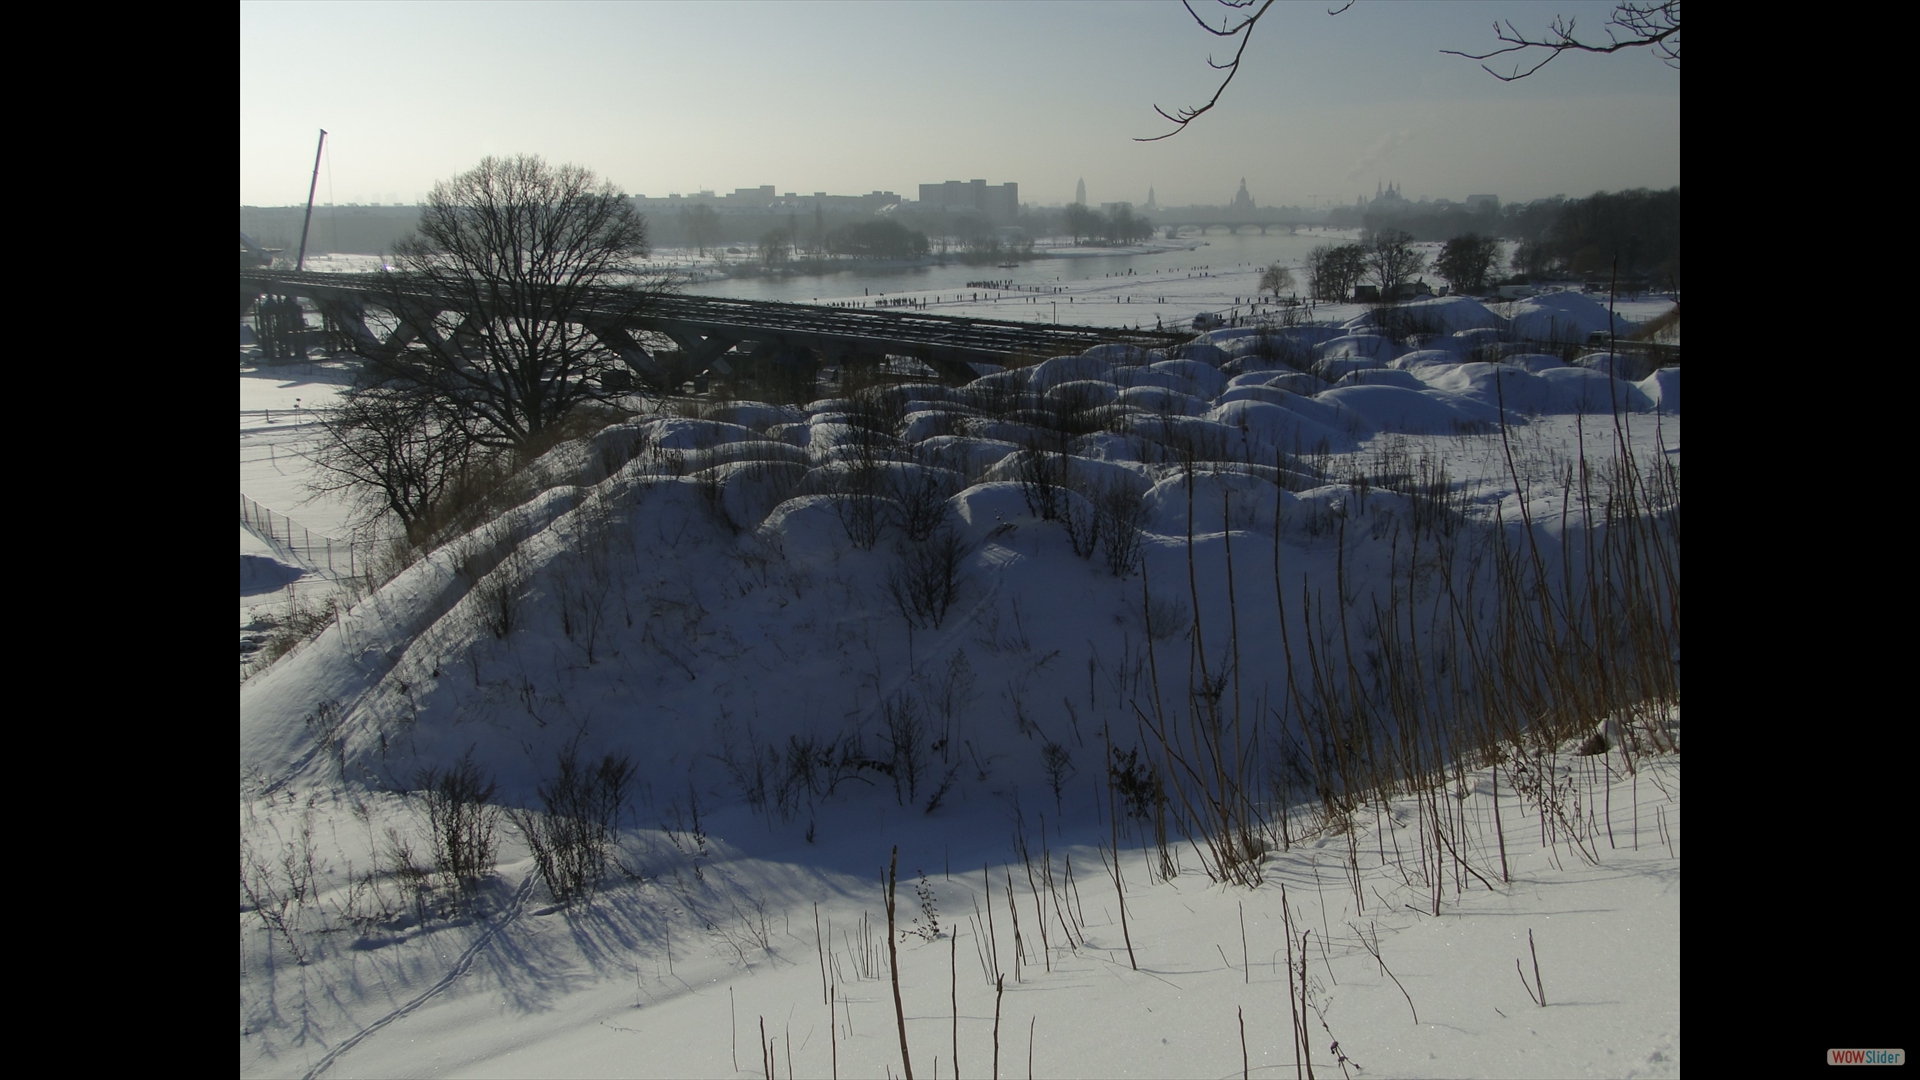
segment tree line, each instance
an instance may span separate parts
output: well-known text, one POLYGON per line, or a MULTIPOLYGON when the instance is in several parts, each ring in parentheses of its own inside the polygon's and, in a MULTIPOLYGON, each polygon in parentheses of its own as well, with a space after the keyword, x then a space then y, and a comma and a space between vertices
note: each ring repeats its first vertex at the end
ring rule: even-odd
POLYGON ((1680 188, 1665 190, 1634 189, 1613 193, 1599 192, 1585 199, 1557 202, 1525 214, 1512 237, 1520 241, 1513 269, 1530 276, 1610 274, 1616 264, 1622 276, 1644 276, 1660 286, 1678 288, 1680 279, 1680 188))
POLYGON ((1065 207, 1061 223, 1064 232, 1072 236, 1076 245, 1085 240, 1094 240, 1111 244, 1125 244, 1134 243, 1151 237, 1154 226, 1148 218, 1135 214, 1130 206, 1124 204, 1117 206, 1111 214, 1092 209, 1081 203, 1074 203, 1065 207))
POLYGON ((1365 235, 1359 243, 1317 246, 1309 255, 1307 266, 1308 290, 1315 299, 1340 302, 1349 299, 1360 285, 1371 281, 1388 298, 1398 286, 1416 282, 1430 267, 1458 293, 1482 293, 1488 288, 1497 270, 1500 248, 1497 238, 1470 233, 1450 239, 1430 265, 1427 255, 1415 248, 1416 238, 1406 230, 1387 229, 1365 235))
POLYGON ((1621 275, 1647 278, 1660 286, 1679 287, 1680 189, 1663 190, 1633 189, 1570 200, 1561 196, 1497 207, 1432 206, 1402 203, 1375 204, 1356 216, 1349 211, 1342 219, 1362 226, 1369 235, 1403 231, 1417 241, 1447 241, 1467 235, 1505 238, 1519 244, 1511 270, 1534 279, 1611 273, 1616 259, 1621 275))

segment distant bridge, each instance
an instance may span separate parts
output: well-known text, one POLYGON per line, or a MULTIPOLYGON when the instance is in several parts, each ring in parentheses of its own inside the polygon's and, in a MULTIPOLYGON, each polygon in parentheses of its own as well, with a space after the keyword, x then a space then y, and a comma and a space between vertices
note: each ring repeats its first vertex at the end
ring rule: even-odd
MULTIPOLYGON (((812 356, 839 363, 877 362, 890 355, 921 360, 958 383, 976 376, 969 363, 1005 364, 1011 356, 1046 357, 1079 353, 1098 344, 1116 343, 1159 349, 1190 340, 1190 334, 965 318, 891 309, 845 308, 670 294, 653 297, 636 313, 630 300, 613 300, 601 305, 587 303, 578 312, 579 323, 641 375, 658 379, 666 374, 650 353, 633 338, 633 331, 656 332, 675 342, 695 370, 711 366, 736 346, 749 344, 756 355, 812 356)), ((462 313, 458 299, 418 289, 399 289, 379 274, 300 273, 242 269, 239 279, 242 313, 263 295, 308 299, 363 351, 394 352, 405 348, 438 313, 462 313), (397 317, 396 329, 382 339, 365 322, 368 308, 385 310, 397 317)))
POLYGON ((1198 230, 1203 236, 1211 228, 1225 228, 1231 233, 1235 233, 1242 227, 1257 228, 1263 236, 1271 229, 1286 229, 1291 230, 1310 225, 1324 225, 1324 222, 1312 222, 1281 218, 1256 220, 1221 218, 1217 219, 1182 221, 1164 221, 1164 227, 1175 229, 1176 234, 1189 230, 1198 230))

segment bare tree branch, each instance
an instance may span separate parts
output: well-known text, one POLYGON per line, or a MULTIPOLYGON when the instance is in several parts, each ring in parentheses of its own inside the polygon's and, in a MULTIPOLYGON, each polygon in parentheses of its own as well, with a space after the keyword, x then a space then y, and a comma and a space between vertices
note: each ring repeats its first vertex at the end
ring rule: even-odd
MULTIPOLYGON (((1451 49, 1442 53, 1483 61, 1498 56, 1534 49, 1547 49, 1547 55, 1529 67, 1516 66, 1511 74, 1502 74, 1483 64, 1483 70, 1509 83, 1530 76, 1563 52, 1576 51, 1605 54, 1641 47, 1651 47, 1671 68, 1680 68, 1680 0, 1631 0, 1618 4, 1608 22, 1607 44, 1581 42, 1575 35, 1575 19, 1556 16, 1544 40, 1530 39, 1510 22, 1494 24, 1495 35, 1505 46, 1480 55, 1451 49)), ((1260 1, 1260 9, 1236 21, 1230 16, 1223 16, 1222 26, 1216 30, 1194 8, 1191 0, 1181 0, 1189 14, 1201 28, 1214 37, 1241 39, 1232 60, 1223 64, 1208 58, 1209 68, 1227 73, 1206 104, 1196 107, 1185 107, 1171 113, 1156 104, 1153 110, 1176 126, 1159 136, 1137 137, 1134 141, 1159 141, 1181 133, 1191 122, 1215 107, 1236 75, 1254 27, 1273 5, 1273 0, 1214 0, 1224 8, 1243 11, 1260 1)), ((1349 10, 1356 0, 1349 0, 1326 12, 1335 17, 1349 10)))
POLYGON ((1510 82, 1529 77, 1561 54, 1569 51, 1608 54, 1632 48, 1651 47, 1671 68, 1680 68, 1680 0, 1661 0, 1657 2, 1622 2, 1615 8, 1607 24, 1607 44, 1581 42, 1575 35, 1575 19, 1556 16, 1544 39, 1536 40, 1517 30, 1510 21, 1494 26, 1495 36, 1505 46, 1480 55, 1457 50, 1441 50, 1446 54, 1484 61, 1494 57, 1536 49, 1545 50, 1547 54, 1529 67, 1516 64, 1511 74, 1502 74, 1483 64, 1482 69, 1502 81, 1510 82))
MULTIPOLYGON (((1227 38, 1240 37, 1240 43, 1232 60, 1226 64, 1216 63, 1210 55, 1208 62, 1211 68, 1228 72, 1208 102, 1203 106, 1182 108, 1171 114, 1158 105, 1154 106, 1156 113, 1175 124, 1175 128, 1161 135, 1150 137, 1138 137, 1133 141, 1158 141, 1179 134, 1191 121, 1213 109, 1237 73, 1241 59, 1251 38, 1252 29, 1271 7, 1275 0, 1264 0, 1258 11, 1233 24, 1230 17, 1223 17, 1223 26, 1216 31, 1193 8, 1191 0, 1183 0, 1183 4, 1196 23, 1213 36, 1227 38)), ((1217 0, 1222 6, 1238 9, 1249 7, 1255 0, 1217 0)))

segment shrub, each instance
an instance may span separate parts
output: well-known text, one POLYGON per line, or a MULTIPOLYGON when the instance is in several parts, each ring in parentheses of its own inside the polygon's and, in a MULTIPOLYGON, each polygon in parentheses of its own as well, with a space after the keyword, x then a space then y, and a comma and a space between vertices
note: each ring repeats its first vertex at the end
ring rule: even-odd
POLYGON ((915 465, 894 470, 889 484, 895 516, 902 530, 911 541, 924 542, 931 538, 944 520, 947 501, 959 488, 959 478, 937 454, 915 453, 919 460, 915 465))
POLYGON ((1059 452, 1051 452, 1036 439, 1021 456, 1018 465, 1018 475, 1024 497, 1031 513, 1045 520, 1054 520, 1059 516, 1062 489, 1071 483, 1071 467, 1069 455, 1059 452))
POLYGON ((429 768, 421 771, 417 779, 427 808, 435 869, 454 887, 469 887, 493 869, 497 848, 495 832, 501 809, 489 804, 497 788, 491 777, 485 777, 473 759, 474 750, 470 747, 456 764, 444 770, 429 768))
POLYGON ((854 467, 843 474, 833 497, 834 508, 851 542, 861 550, 872 550, 884 530, 888 500, 881 492, 881 470, 875 463, 856 460, 854 467))
POLYGON ((897 608, 910 626, 916 629, 938 628, 958 595, 961 578, 961 565, 968 553, 965 541, 951 529, 942 528, 923 543, 903 542, 898 549, 896 565, 888 576, 887 589, 897 608))
POLYGON ((883 701, 883 712, 886 729, 884 737, 889 749, 888 771, 894 783, 897 802, 902 805, 917 800, 917 785, 928 764, 925 745, 926 725, 914 699, 907 694, 898 694, 883 701))
POLYGON ((1060 813, 1065 783, 1076 771, 1073 766, 1071 752, 1062 744, 1052 741, 1046 741, 1042 748, 1042 762, 1048 778, 1049 785, 1056 799, 1056 810, 1060 813))
POLYGON ((556 779, 537 790, 545 813, 524 809, 509 811, 509 817, 530 844, 540 875, 557 902, 571 903, 579 899, 590 900, 604 874, 612 849, 635 767, 627 756, 608 754, 591 768, 580 761, 575 747, 570 746, 558 756, 556 779))
POLYGON ((1127 815, 1141 822, 1149 821, 1166 798, 1157 773, 1150 762, 1142 760, 1138 748, 1130 748, 1124 754, 1113 747, 1109 764, 1109 777, 1115 793, 1122 797, 1127 815))
POLYGON ((1141 534, 1147 519, 1144 493, 1138 486, 1119 478, 1095 491, 1094 504, 1106 563, 1113 576, 1123 578, 1131 574, 1140 559, 1141 534))

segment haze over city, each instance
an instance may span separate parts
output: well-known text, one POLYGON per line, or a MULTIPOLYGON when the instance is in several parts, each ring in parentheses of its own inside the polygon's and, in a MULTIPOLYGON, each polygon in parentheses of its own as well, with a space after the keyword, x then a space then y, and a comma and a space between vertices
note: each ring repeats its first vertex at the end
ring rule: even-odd
POLYGON ((1206 60, 1230 58, 1232 43, 1211 38, 1175 3, 903 5, 809 4, 241 4, 240 200, 243 206, 304 203, 318 128, 331 132, 316 194, 320 203, 410 203, 488 154, 532 153, 589 167, 631 194, 654 196, 772 184, 780 191, 915 195, 919 184, 969 178, 1018 183, 1023 204, 1064 205, 1084 178, 1088 202, 1144 201, 1151 185, 1161 206, 1227 203, 1242 176, 1261 205, 1337 206, 1395 180, 1410 200, 1496 193, 1505 201, 1679 184, 1679 74, 1644 49, 1604 57, 1569 54, 1522 82, 1504 83, 1448 49, 1487 52, 1496 20, 1538 35, 1560 14, 1597 36, 1613 5, 1584 2, 1400 4, 1364 0, 1336 17, 1319 4, 1280 6, 1258 26, 1241 71, 1214 111, 1172 140, 1137 142, 1171 128, 1152 110, 1204 104, 1218 83, 1206 60), (421 64, 407 43, 431 40, 442 59, 421 64))

